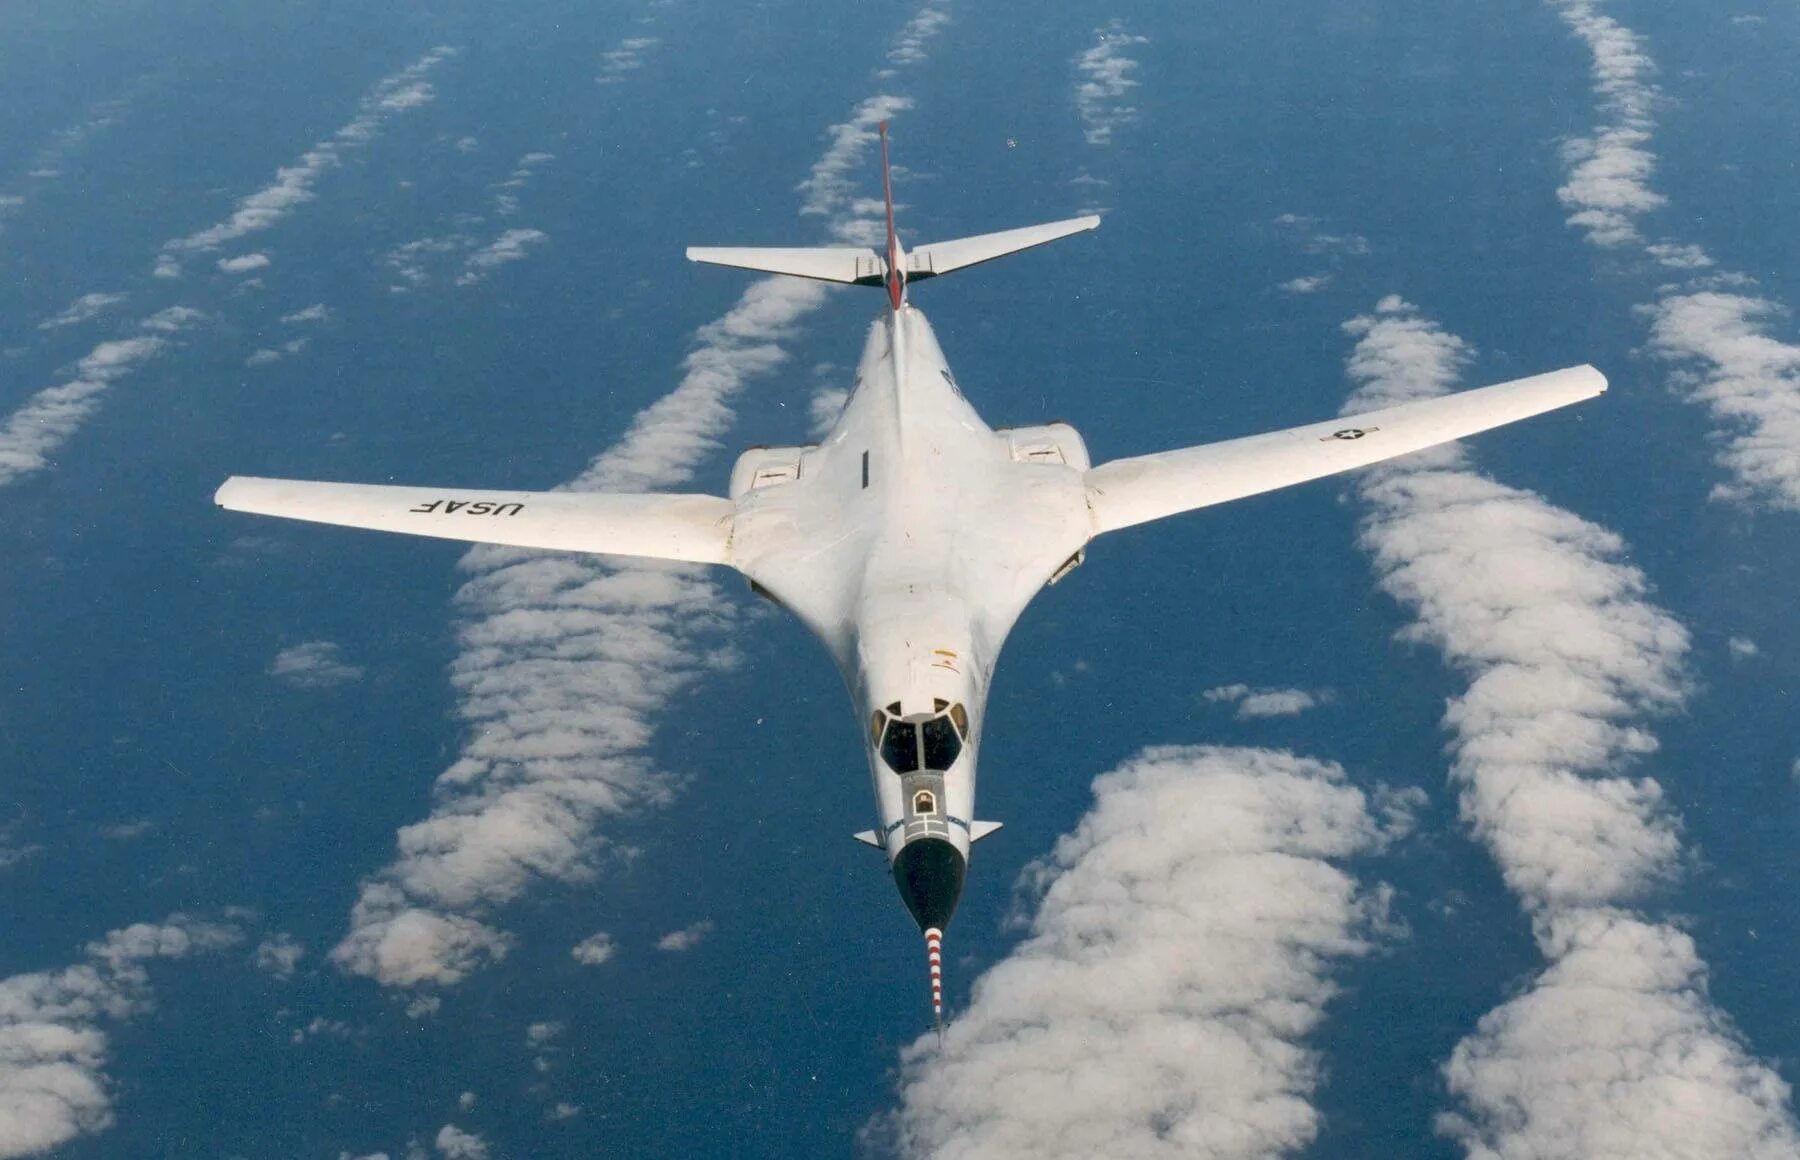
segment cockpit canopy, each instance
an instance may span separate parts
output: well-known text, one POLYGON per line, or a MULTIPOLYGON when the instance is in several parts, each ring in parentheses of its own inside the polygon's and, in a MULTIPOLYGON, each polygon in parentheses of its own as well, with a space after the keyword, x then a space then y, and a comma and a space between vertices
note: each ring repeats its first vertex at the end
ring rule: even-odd
POLYGON ((934 715, 917 714, 901 719, 899 701, 873 713, 871 723, 871 743, 877 745, 886 764, 897 773, 908 774, 921 770, 934 771, 949 770, 960 754, 970 726, 963 704, 934 699, 934 715))

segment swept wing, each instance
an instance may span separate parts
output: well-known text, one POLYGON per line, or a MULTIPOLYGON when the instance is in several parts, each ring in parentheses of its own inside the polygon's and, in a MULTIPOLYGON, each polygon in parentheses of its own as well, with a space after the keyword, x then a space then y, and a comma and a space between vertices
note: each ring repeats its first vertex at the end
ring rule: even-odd
POLYGON ((1596 396, 1606 391, 1606 379, 1594 367, 1584 365, 1497 385, 1271 433, 1108 462, 1084 473, 1097 534, 1347 471, 1474 434, 1596 396))
POLYGON ((726 564, 735 505, 727 499, 706 495, 491 491, 303 481, 238 476, 228 479, 215 494, 215 502, 225 509, 351 527, 497 545, 622 555, 701 563, 726 564))

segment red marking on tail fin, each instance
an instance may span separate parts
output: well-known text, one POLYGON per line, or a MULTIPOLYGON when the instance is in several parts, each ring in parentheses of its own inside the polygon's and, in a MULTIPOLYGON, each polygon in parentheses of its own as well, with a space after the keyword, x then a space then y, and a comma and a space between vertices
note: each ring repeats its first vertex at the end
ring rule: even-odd
POLYGON ((904 285, 904 274, 898 258, 899 252, 894 221, 894 213, 888 152, 887 121, 881 121, 879 126, 882 154, 882 171, 886 220, 887 248, 886 252, 887 276, 886 282, 892 308, 897 311, 901 307, 904 285))

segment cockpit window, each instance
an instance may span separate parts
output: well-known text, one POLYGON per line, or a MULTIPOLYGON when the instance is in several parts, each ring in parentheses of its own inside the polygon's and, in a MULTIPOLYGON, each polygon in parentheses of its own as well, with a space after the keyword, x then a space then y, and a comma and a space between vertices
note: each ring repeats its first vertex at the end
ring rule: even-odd
POLYGON ((921 724, 925 768, 932 770, 948 770, 954 763, 963 745, 947 716, 939 716, 921 724))
POLYGON ((894 721, 889 723, 881 747, 882 756, 890 767, 898 773, 909 773, 918 769, 918 749, 916 727, 908 722, 894 721))
POLYGON ((899 704, 895 703, 872 714, 871 738, 879 747, 883 760, 897 773, 908 774, 919 770, 944 771, 954 765, 960 755, 968 729, 968 716, 962 704, 951 704, 941 699, 934 699, 938 714, 925 721, 897 720, 899 704))

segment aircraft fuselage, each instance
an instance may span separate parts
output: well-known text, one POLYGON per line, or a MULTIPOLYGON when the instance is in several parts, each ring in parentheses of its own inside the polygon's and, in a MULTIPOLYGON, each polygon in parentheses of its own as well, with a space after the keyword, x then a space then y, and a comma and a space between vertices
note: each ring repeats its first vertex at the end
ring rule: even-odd
POLYGON ((827 437, 819 445, 746 451, 733 474, 732 497, 739 505, 732 540, 733 561, 757 586, 801 618, 834 656, 850 690, 868 755, 879 823, 874 833, 896 873, 903 898, 921 926, 942 928, 955 906, 975 829, 974 803, 981 722, 993 667, 1007 634, 1032 596, 1076 559, 1092 533, 1083 476, 1089 462, 1080 436, 1065 424, 997 431, 987 426, 960 392, 929 324, 917 308, 905 303, 878 319, 869 333, 851 396, 827 437))

